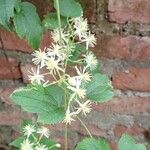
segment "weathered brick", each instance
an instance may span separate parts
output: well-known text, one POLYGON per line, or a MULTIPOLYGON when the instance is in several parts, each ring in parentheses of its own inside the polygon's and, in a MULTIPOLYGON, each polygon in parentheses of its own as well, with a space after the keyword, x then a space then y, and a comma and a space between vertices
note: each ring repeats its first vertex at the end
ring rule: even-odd
POLYGON ((139 91, 150 92, 150 68, 131 68, 125 72, 123 72, 115 73, 112 78, 113 84, 114 87, 118 89, 127 90, 132 90, 139 91))
POLYGON ((84 10, 83 13, 84 11, 84 17, 87 18, 89 23, 95 23, 96 21, 96 6, 97 8, 96 3, 97 3, 96 0, 89 0, 91 1, 87 0, 82 1, 84 0, 80 0, 80 2, 84 10))
MULTIPOLYGON (((0 31, 1 39, 3 43, 3 47, 0 47, 1 48, 5 49, 6 50, 12 50, 10 51, 15 50, 20 51, 28 53, 31 53, 33 51, 31 47, 30 47, 25 39, 21 39, 16 35, 17 34, 13 32, 9 32, 5 30, 0 29, 0 31)), ((51 43, 52 41, 50 32, 47 32, 43 35, 43 39, 41 43, 40 48, 44 48, 46 46, 48 47, 51 43)))
POLYGON ((114 58, 124 59, 129 60, 129 59, 134 60, 141 60, 150 59, 150 38, 148 37, 141 37, 143 38, 136 36, 128 36, 124 37, 118 36, 104 36, 98 38, 97 44, 94 50, 95 54, 99 57, 103 57, 114 58))
POLYGON ((127 127, 123 125, 116 125, 114 129, 114 133, 115 137, 121 137, 122 134, 126 133, 132 136, 141 136, 139 135, 143 136, 146 129, 143 128, 138 125, 134 125, 131 127, 127 127))
POLYGON ((11 101, 10 96, 12 93, 16 88, 17 87, 11 87, 7 88, 0 88, 0 101, 1 101, 7 105, 10 106, 8 105, 13 105, 13 102, 11 101))
POLYGON ((149 17, 150 11, 150 1, 148 0, 136 0, 132 1, 126 0, 109 0, 108 9, 109 20, 114 22, 121 23, 127 23, 125 22, 130 21, 140 23, 150 23, 150 15, 149 17))
POLYGON ((0 69, 1 67, 0 72, 0 79, 17 79, 21 78, 21 72, 20 74, 19 66, 18 62, 14 59, 13 58, 9 58, 8 60, 4 57, 0 57, 0 69))
POLYGON ((9 113, 5 111, 1 111, 0 114, 0 125, 8 125, 6 126, 19 125, 22 121, 23 119, 27 119, 28 118, 29 120, 30 116, 30 115, 16 111, 10 113, 9 111, 9 113))
POLYGON ((143 113, 150 113, 150 97, 138 97, 132 96, 134 97, 121 97, 115 98, 112 100, 106 103, 100 104, 94 104, 93 106, 93 110, 95 110, 108 114, 106 113, 122 114, 126 114, 137 115, 143 113))

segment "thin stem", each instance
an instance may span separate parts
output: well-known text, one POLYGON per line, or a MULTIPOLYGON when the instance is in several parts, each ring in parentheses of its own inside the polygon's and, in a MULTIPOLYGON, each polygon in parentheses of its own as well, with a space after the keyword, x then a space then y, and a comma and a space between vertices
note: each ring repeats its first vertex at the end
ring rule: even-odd
POLYGON ((94 137, 92 135, 82 120, 77 116, 77 118, 81 123, 82 125, 88 133, 91 138, 94 137))
POLYGON ((57 15, 58 23, 59 29, 58 27, 59 31, 59 38, 60 46, 62 46, 62 42, 61 29, 61 25, 60 12, 59 0, 56 0, 56 5, 57 15))
MULTIPOLYGON (((65 146, 65 150, 69 149, 68 148, 68 127, 66 123, 65 125, 64 129, 65 127, 65 132, 64 136, 65 144, 64 142, 65 146)), ((68 104, 67 99, 67 93, 65 88, 65 100, 64 98, 65 102, 65 111, 67 111, 67 106, 68 108, 67 102, 68 104)))

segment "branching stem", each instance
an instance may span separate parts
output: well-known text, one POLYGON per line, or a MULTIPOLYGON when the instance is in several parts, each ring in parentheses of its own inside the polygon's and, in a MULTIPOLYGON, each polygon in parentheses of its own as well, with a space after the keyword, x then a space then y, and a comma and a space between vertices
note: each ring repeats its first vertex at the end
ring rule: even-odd
POLYGON ((77 118, 81 123, 82 125, 85 129, 91 138, 92 138, 92 135, 82 120, 77 116, 77 118))

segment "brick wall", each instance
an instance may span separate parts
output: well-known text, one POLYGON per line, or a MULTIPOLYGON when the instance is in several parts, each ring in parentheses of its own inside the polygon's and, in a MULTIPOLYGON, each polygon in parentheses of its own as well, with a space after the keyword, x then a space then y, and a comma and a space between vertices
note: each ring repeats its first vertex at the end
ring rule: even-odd
MULTIPOLYGON (((102 64, 102 71, 110 77, 114 86, 116 95, 113 101, 103 104, 94 105, 94 108, 88 119, 84 119, 93 135, 97 137, 100 136, 104 137, 112 144, 112 150, 117 150, 116 143, 123 132, 124 133, 128 133, 134 136, 138 140, 145 143, 150 144, 150 67, 150 0, 136 0, 132 1, 126 0, 80 0, 85 10, 85 15, 88 19, 92 30, 96 35, 98 40, 97 45, 93 50, 101 62, 102 64)), ((20 112, 20 109, 13 104, 9 98, 9 96, 13 90, 28 83, 27 75, 27 71, 31 66, 31 58, 30 54, 32 50, 27 44, 25 40, 21 40, 13 33, 9 33, 0 28, 0 148, 2 144, 7 144, 18 135, 18 126, 23 118, 28 118, 32 116, 24 112, 20 112)), ((69 145, 71 149, 80 138, 87 135, 85 131, 78 122, 72 124, 69 134, 69 145)), ((62 142, 63 140, 62 132, 63 128, 62 124, 55 126, 49 126, 52 132, 52 136, 58 141, 62 142)), ((48 6, 48 1, 44 1, 41 5, 40 1, 32 0, 33 3, 37 5, 38 11, 42 14, 48 10, 52 10, 51 6, 48 6)), ((44 36, 41 47, 48 46, 50 45, 51 41, 50 33, 46 32, 44 36)))

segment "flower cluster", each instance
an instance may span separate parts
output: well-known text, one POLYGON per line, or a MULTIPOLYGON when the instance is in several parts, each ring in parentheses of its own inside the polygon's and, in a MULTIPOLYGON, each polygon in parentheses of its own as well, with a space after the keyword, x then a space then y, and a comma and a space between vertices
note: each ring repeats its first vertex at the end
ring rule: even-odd
POLYGON ((67 26, 63 29, 59 30, 60 29, 55 29, 52 33, 53 42, 51 46, 43 50, 39 49, 32 54, 34 57, 32 60, 35 65, 37 65, 37 68, 32 68, 28 75, 30 80, 32 84, 38 84, 47 85, 54 84, 61 83, 65 84, 69 94, 69 99, 67 104, 66 113, 63 123, 64 122, 67 124, 71 124, 72 121, 74 121, 76 116, 81 113, 85 115, 91 111, 91 101, 86 99, 86 84, 91 81, 92 75, 92 71, 98 66, 98 62, 94 54, 90 50, 89 52, 89 47, 93 47, 96 43, 96 39, 94 35, 89 30, 86 18, 85 20, 82 16, 75 18, 69 20, 69 26, 67 26), (72 60, 73 55, 78 45, 82 45, 85 50, 82 54, 81 52, 77 60, 72 60), (70 76, 67 72, 67 68, 69 65, 70 62, 74 65, 73 67, 76 72, 76 76, 70 76), (53 79, 51 81, 44 76, 50 75, 53 79), (43 74, 42 70, 46 70, 43 74))
POLYGON ((25 138, 24 139, 22 143, 21 144, 21 150, 47 150, 51 149, 55 147, 59 147, 58 148, 62 146, 59 144, 55 144, 50 147, 49 147, 41 142, 41 141, 43 137, 48 138, 49 138, 50 134, 50 133, 49 129, 43 126, 39 128, 38 128, 34 125, 29 124, 24 127, 23 128, 23 133, 25 138))

